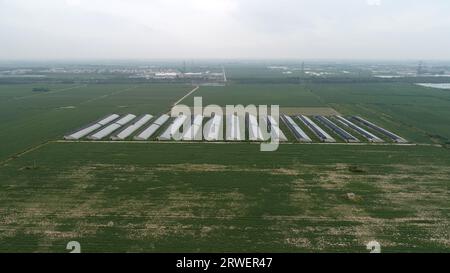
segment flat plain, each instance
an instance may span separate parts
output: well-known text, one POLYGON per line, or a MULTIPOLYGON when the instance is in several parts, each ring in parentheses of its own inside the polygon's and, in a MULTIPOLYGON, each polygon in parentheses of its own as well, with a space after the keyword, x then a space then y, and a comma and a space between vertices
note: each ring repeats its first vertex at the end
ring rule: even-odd
POLYGON ((450 153, 446 146, 450 138, 450 93, 404 83, 356 83, 352 84, 284 84, 262 85, 231 84, 225 87, 202 87, 181 103, 191 104, 194 96, 202 96, 204 104, 278 104, 282 107, 329 107, 345 115, 362 115, 410 140, 414 145, 361 145, 283 144, 277 152, 261 153, 257 144, 94 143, 61 143, 57 141, 66 133, 109 113, 158 114, 168 111, 172 104, 192 89, 189 85, 116 84, 50 85, 50 92, 38 93, 30 91, 36 85, 0 85, 0 141, 0 252, 65 252, 67 241, 78 240, 85 252, 159 252, 244 251, 266 252, 366 252, 365 244, 373 239, 379 241, 384 252, 406 252, 449 251, 450 205, 448 201, 450 186, 450 153))

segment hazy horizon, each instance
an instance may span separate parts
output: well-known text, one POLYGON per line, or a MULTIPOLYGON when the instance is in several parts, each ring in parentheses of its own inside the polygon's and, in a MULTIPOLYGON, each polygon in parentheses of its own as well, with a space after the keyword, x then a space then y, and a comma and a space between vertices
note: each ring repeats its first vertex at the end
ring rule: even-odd
POLYGON ((381 59, 385 61, 450 60, 450 35, 450 18, 446 15, 450 7, 450 2, 442 0, 427 1, 385 0, 346 0, 342 1, 322 0, 315 1, 289 0, 270 1, 266 0, 133 0, 129 1, 111 0, 43 0, 37 1, 13 0, 0 0, 0 36, 5 37, 0 45, 0 60, 15 61, 35 60, 66 61, 95 61, 178 60, 282 60, 293 59, 297 60, 368 61, 381 59))

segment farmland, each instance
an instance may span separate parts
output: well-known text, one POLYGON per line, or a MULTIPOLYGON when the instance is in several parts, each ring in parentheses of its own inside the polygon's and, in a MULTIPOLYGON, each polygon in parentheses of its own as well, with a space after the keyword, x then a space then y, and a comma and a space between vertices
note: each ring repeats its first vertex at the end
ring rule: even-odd
POLYGON ((25 150, 30 147, 52 139, 60 138, 65 133, 86 123, 96 119, 100 116, 113 112, 125 112, 132 111, 138 113, 145 113, 150 112, 157 113, 169 110, 172 102, 190 90, 190 86, 180 85, 137 85, 62 85, 50 86, 51 91, 47 93, 31 93, 32 85, 0 85, 0 93, 2 97, 0 101, 0 121, 2 125, 0 129, 1 148, 0 153, 0 160, 6 159, 7 157, 25 150))
POLYGON ((227 104, 270 104, 278 104, 282 107, 327 107, 332 108, 344 115, 360 114, 392 131, 396 132, 415 142, 422 143, 444 143, 450 139, 450 111, 450 91, 428 89, 407 83, 355 83, 353 84, 318 84, 284 85, 270 84, 260 85, 256 84, 222 87, 203 87, 196 93, 185 99, 183 103, 192 104, 194 95, 203 97, 203 104, 217 104, 223 106, 227 104))
POLYGON ((358 145, 284 144, 274 153, 261 153, 258 145, 246 143, 228 144, 200 143, 196 144, 152 143, 73 143, 59 142, 64 134, 109 113, 158 114, 168 111, 171 105, 190 91, 192 86, 184 84, 34 84, 0 85, 0 163, 0 252, 65 252, 67 241, 78 240, 85 252, 181 252, 217 251, 296 252, 366 252, 365 245, 370 240, 380 241, 384 252, 448 251, 450 244, 448 233, 450 226, 448 194, 450 189, 450 152, 445 146, 450 138, 450 91, 433 90, 407 83, 285 84, 230 84, 224 87, 202 87, 180 103, 191 105, 195 96, 203 96, 203 104, 278 104, 282 107, 314 107, 331 108, 345 115, 361 115, 419 145, 358 145), (32 87, 49 87, 49 92, 32 92, 32 87))
POLYGON ((449 248, 448 233, 448 197, 450 169, 450 154, 443 149, 431 147, 398 146, 390 147, 355 146, 350 150, 347 146, 285 145, 276 153, 260 153, 257 145, 243 144, 224 145, 216 144, 147 144, 53 143, 12 162, 2 169, 1 178, 2 251, 63 251, 68 240, 75 239, 82 243, 84 251, 189 251, 290 251, 365 251, 365 241, 378 239, 386 251, 444 251, 449 248))

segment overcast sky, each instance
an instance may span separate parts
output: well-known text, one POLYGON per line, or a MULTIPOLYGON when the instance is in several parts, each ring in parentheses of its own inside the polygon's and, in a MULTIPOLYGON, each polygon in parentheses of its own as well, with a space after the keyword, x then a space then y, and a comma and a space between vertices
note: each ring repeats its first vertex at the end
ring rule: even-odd
POLYGON ((0 59, 143 59, 166 58, 232 58, 363 59, 450 59, 450 0, 444 0, 31 0, 0 0, 0 59))

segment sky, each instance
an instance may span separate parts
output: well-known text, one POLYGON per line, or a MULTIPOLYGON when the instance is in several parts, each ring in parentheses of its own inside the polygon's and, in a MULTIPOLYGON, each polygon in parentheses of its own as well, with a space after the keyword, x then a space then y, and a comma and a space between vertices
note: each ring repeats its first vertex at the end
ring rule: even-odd
POLYGON ((230 59, 370 59, 450 60, 450 1, 446 0, 229 0, 10 0, 0 0, 0 60, 111 59, 193 59, 197 58, 230 59))

